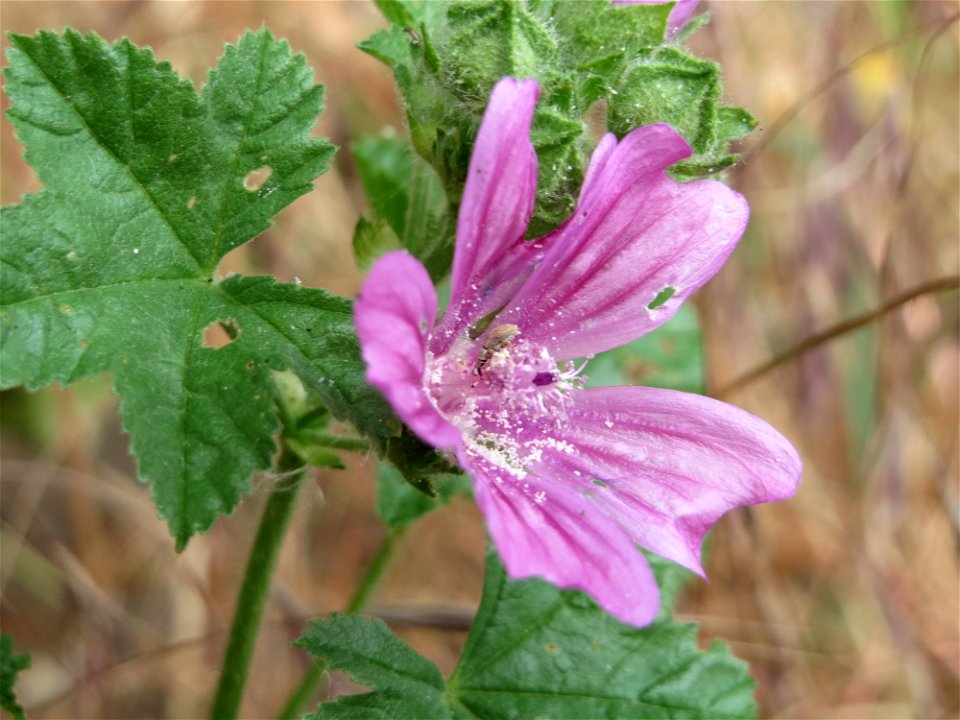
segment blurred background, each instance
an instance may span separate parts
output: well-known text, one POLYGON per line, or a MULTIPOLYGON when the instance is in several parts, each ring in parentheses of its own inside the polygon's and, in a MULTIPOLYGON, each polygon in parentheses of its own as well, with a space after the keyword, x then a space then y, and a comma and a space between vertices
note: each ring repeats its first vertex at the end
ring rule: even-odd
MULTIPOLYGON (((792 440, 805 460, 804 483, 794 500, 728 514, 713 533, 708 583, 694 582, 680 604, 681 617, 700 623, 702 642, 721 636, 753 667, 762 716, 777 718, 947 718, 960 713, 958 600, 958 294, 946 284, 926 285, 958 274, 958 2, 709 2, 713 21, 690 41, 699 54, 723 63, 729 102, 747 107, 761 127, 741 144, 746 160, 728 178, 752 203, 752 224, 732 260, 695 300, 704 325, 711 392, 768 420, 792 440), (802 352, 790 352, 800 342, 925 286, 915 299, 802 352), (773 357, 783 362, 747 382, 737 382, 773 357)), ((100 376, 70 387, 3 393, 0 624, 34 660, 17 685, 21 701, 32 717, 197 717, 207 712, 239 582, 270 478, 260 478, 254 495, 179 556, 144 487, 137 484, 108 378, 100 376)), ((72 27, 147 45, 198 86, 229 40, 263 24, 304 54, 327 90, 327 108, 316 129, 342 148, 362 135, 404 131, 390 71, 353 47, 384 24, 371 2, 4 2, 0 12, 3 34, 72 27)), ((244 717, 273 717, 306 667, 306 656, 291 647, 308 617, 342 609, 385 534, 373 510, 375 457, 352 457, 347 471, 315 471, 286 540, 243 708, 244 717)), ((277 275, 352 296, 362 282, 350 249, 353 224, 366 207, 349 153, 343 149, 312 192, 281 213, 272 229, 227 258, 229 270, 277 275)), ((469 617, 480 596, 484 542, 482 518, 469 502, 461 500, 421 521, 408 535, 372 606, 399 615, 469 617)), ((6 120, 1 129, 0 197, 7 204, 38 187, 6 120)), ((395 626, 403 637, 450 673, 466 635, 462 629, 395 626)))

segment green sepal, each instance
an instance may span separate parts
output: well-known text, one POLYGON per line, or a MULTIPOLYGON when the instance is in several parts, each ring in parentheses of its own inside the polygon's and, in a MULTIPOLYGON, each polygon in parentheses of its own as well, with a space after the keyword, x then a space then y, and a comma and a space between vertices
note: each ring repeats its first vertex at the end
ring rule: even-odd
POLYGON ((451 502, 456 497, 470 497, 471 489, 469 480, 465 475, 449 473, 430 475, 430 481, 435 494, 425 493, 411 485, 400 471, 387 461, 380 463, 377 474, 377 512, 389 528, 396 530, 407 526, 420 517, 451 502))

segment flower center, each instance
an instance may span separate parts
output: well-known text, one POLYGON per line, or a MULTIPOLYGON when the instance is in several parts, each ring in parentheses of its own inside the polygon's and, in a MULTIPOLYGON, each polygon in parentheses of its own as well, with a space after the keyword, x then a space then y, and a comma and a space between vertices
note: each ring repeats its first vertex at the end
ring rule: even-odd
POLYGON ((567 412, 573 393, 583 387, 582 369, 565 362, 561 368, 544 347, 529 344, 513 325, 493 327, 485 341, 460 338, 446 355, 438 356, 428 355, 424 379, 426 390, 441 413, 460 430, 468 453, 482 456, 518 477, 526 476, 528 467, 539 460, 545 447, 571 452, 574 448, 560 439, 563 428, 569 421, 567 412))

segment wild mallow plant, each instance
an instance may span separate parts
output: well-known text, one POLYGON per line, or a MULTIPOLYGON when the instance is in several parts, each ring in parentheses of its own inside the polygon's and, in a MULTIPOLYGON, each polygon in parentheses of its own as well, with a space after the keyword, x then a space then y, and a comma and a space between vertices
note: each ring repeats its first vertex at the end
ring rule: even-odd
MULTIPOLYGON (((12 123, 44 190, 2 210, 1 386, 35 388, 110 372, 137 465, 179 550, 249 493, 254 472, 271 469, 275 482, 250 554, 210 717, 236 718, 276 558, 308 465, 342 469, 344 451, 377 452, 378 512, 388 527, 384 544, 344 612, 313 621, 296 644, 318 660, 303 678, 284 679, 294 690, 279 717, 294 717, 305 709, 327 668, 347 673, 370 691, 314 705, 311 717, 745 717, 755 714, 750 674, 720 641, 700 651, 694 626, 671 618, 678 594, 691 572, 703 575, 700 548, 706 532, 728 509, 788 497, 799 483, 800 461, 788 442, 756 416, 690 391, 703 390, 702 351, 695 313, 681 304, 721 268, 748 224, 747 201, 712 176, 737 161, 728 145, 756 124, 744 110, 722 106, 719 68, 685 51, 682 42, 704 19, 689 20, 697 3, 481 0, 454 3, 378 0, 389 25, 359 46, 394 70, 411 138, 360 138, 350 145, 372 212, 358 221, 353 241, 357 262, 370 272, 357 302, 269 277, 217 276, 222 256, 260 233, 328 167, 335 148, 310 134, 324 98, 303 58, 263 29, 228 47, 199 93, 148 50, 70 31, 11 37, 5 78, 12 123), (361 616, 402 535, 419 517, 458 496, 472 495, 485 515, 491 543, 482 598, 457 668, 448 679, 379 620, 361 616), (647 388, 630 383, 641 361, 647 388), (208 343, 211 327, 224 331, 225 343, 208 343), (441 312, 437 282, 450 290, 441 312)), ((30 659, 0 638, 0 705, 21 718, 12 683, 30 659)))

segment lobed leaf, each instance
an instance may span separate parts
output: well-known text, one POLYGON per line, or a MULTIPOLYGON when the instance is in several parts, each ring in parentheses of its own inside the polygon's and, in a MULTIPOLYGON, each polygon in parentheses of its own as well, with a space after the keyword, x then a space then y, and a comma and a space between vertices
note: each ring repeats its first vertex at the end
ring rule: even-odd
POLYGON ((443 701, 444 680, 436 665, 416 652, 394 635, 381 620, 369 621, 354 615, 335 613, 328 618, 313 621, 306 632, 295 644, 315 657, 324 659, 332 669, 346 669, 355 681, 371 687, 371 692, 339 697, 335 702, 319 704, 317 712, 307 716, 317 720, 324 718, 438 718, 449 717, 443 701))
POLYGON ((444 686, 437 667, 398 640, 381 622, 339 615, 314 623, 298 644, 334 669, 349 673, 355 681, 371 687, 370 692, 320 704, 312 718, 347 717, 515 718, 532 717, 571 718, 742 718, 755 716, 753 684, 744 662, 732 657, 724 644, 717 642, 704 652, 696 644, 696 626, 663 620, 643 630, 625 626, 601 610, 581 592, 561 591, 541 580, 510 581, 491 549, 480 608, 456 670, 444 686))
POLYGON ((425 161, 413 154, 407 142, 396 138, 365 138, 351 146, 361 180, 377 220, 372 223, 363 219, 358 223, 354 237, 355 254, 361 267, 397 245, 406 249, 423 263, 434 280, 439 280, 446 272, 452 260, 454 239, 454 220, 449 210, 445 193, 437 175, 425 161))
POLYGON ((272 435, 278 428, 271 370, 291 369, 338 416, 378 439, 389 435, 386 405, 364 382, 349 302, 321 291, 280 284, 271 278, 215 277, 216 266, 223 255, 267 228, 273 214, 312 188, 312 180, 325 170, 335 148, 309 134, 322 105, 322 87, 314 84, 304 60, 265 30, 247 34, 227 50, 199 96, 166 65, 124 39, 109 45, 96 35, 67 32, 12 37, 5 87, 13 103, 8 114, 45 189, 2 211, 4 234, 0 271, 0 347, 3 387, 69 383, 88 375, 111 372, 140 472, 181 549, 194 532, 208 528, 220 513, 230 512, 249 489, 252 472, 268 467, 275 448, 272 435), (205 331, 217 325, 226 330, 229 342, 220 348, 205 346, 205 331))

